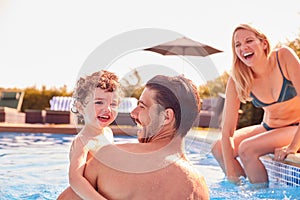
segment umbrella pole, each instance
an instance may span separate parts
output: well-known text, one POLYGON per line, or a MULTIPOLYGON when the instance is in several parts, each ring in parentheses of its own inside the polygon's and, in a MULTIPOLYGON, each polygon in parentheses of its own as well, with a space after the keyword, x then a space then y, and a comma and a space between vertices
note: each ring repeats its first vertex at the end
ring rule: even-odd
MULTIPOLYGON (((182 65, 183 69, 182 70, 182 74, 184 74, 184 66, 185 62, 184 64, 185 61, 183 57, 182 58, 183 64, 182 65)), ((185 50, 186 48, 184 46, 183 51, 183 56, 185 56, 185 50)))
POLYGON ((184 65, 185 63, 184 58, 182 58, 182 74, 184 74, 184 65))

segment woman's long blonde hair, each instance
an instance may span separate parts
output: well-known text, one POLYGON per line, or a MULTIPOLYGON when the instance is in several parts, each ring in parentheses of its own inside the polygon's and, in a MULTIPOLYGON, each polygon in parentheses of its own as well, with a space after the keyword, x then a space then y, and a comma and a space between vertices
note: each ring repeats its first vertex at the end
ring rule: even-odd
POLYGON ((235 47, 234 36, 237 30, 242 30, 240 29, 248 30, 254 33, 258 39, 262 41, 266 41, 267 45, 267 47, 265 51, 266 56, 268 56, 270 51, 270 43, 268 39, 265 35, 265 34, 260 31, 252 26, 248 24, 239 24, 234 30, 232 36, 232 48, 233 54, 232 73, 232 77, 235 83, 238 96, 241 102, 251 101, 250 94, 251 90, 253 81, 254 78, 252 69, 244 64, 237 56, 235 51, 235 47))

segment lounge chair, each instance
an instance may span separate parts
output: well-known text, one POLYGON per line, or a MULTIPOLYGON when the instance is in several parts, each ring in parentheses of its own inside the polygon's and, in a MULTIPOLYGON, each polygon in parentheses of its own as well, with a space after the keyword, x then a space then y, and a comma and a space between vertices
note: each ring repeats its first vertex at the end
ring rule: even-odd
POLYGON ((0 122, 20 123, 24 123, 24 116, 25 114, 21 112, 21 109, 24 97, 25 92, 23 91, 2 91, 0 97, 0 122))
POLYGON ((26 109, 25 112, 25 123, 38 123, 43 124, 44 122, 43 112, 42 110, 34 109, 26 109))
POLYGON ((119 106, 118 110, 118 114, 115 120, 112 124, 113 125, 123 125, 132 126, 136 126, 136 123, 132 118, 130 114, 131 111, 136 107, 137 103, 137 99, 132 97, 125 97, 127 98, 122 98, 120 103, 119 106))
POLYGON ((201 110, 199 114, 197 119, 195 121, 194 126, 199 127, 203 127, 220 128, 222 118, 222 114, 225 100, 224 94, 221 93, 217 96, 219 97, 207 98, 202 100, 202 105, 201 110))
POLYGON ((45 123, 54 124, 70 124, 70 109, 72 102, 72 97, 56 96, 54 96, 50 101, 50 109, 46 109, 45 122, 45 123))

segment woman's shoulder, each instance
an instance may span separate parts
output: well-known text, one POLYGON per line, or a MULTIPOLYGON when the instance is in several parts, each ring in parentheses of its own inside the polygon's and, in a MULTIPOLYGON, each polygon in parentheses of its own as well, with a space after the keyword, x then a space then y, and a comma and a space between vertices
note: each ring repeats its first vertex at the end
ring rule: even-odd
MULTIPOLYGON (((290 68, 290 66, 297 66, 297 60, 299 60, 299 58, 295 51, 291 48, 287 46, 283 46, 277 49, 278 55, 278 60, 283 68, 290 68)), ((275 55, 274 57, 276 58, 275 55)))
POLYGON ((276 52, 278 55, 278 57, 283 59, 286 57, 284 56, 289 56, 294 53, 294 50, 291 48, 285 45, 283 45, 279 47, 273 49, 271 53, 272 56, 276 56, 276 52))
POLYGON ((231 75, 230 75, 227 82, 227 89, 232 88, 230 87, 235 88, 236 86, 236 84, 233 76, 231 75))
POLYGON ((284 64, 290 59, 294 56, 295 52, 289 47, 284 45, 273 49, 269 54, 269 62, 270 60, 271 64, 275 64, 279 61, 281 65, 282 68, 284 64))

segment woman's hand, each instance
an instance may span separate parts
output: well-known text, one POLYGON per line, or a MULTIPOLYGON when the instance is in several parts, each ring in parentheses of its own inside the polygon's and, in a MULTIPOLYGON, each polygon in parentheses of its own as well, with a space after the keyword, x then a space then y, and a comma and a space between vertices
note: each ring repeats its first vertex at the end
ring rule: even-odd
POLYGON ((289 146, 283 146, 285 147, 277 148, 275 149, 274 154, 274 160, 277 161, 282 161, 286 158, 288 154, 293 154, 297 153, 298 148, 297 150, 297 148, 293 148, 289 146))

